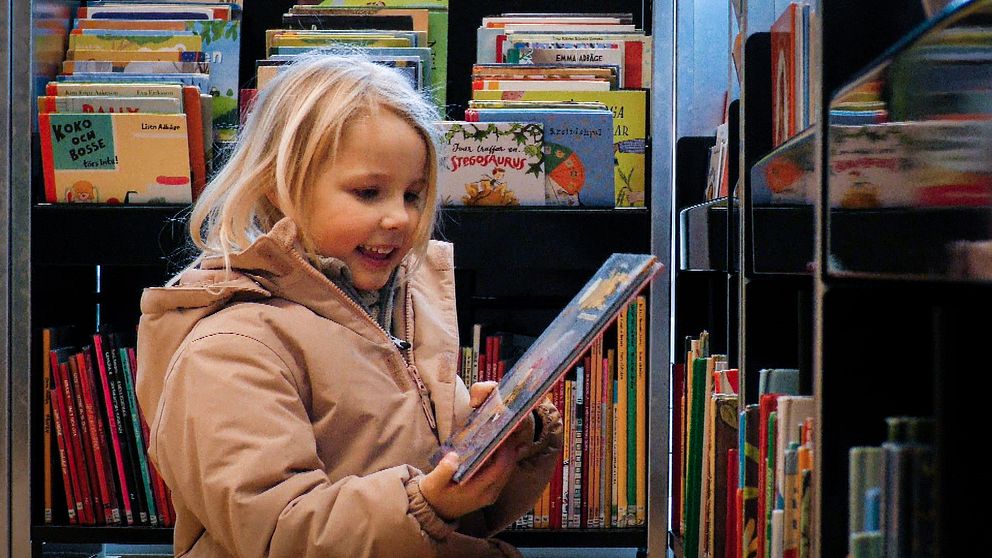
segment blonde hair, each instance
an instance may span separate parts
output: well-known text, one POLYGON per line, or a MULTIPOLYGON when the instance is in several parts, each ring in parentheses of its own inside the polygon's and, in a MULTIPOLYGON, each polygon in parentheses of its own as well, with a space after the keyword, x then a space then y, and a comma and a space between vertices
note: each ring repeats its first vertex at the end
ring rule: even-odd
POLYGON ((376 110, 389 110, 411 125, 422 136, 427 152, 424 207, 416 232, 412 251, 419 261, 426 250, 437 213, 436 189, 437 175, 436 123, 440 118, 437 110, 398 70, 377 64, 358 54, 345 56, 313 54, 302 57, 285 68, 260 92, 226 164, 209 183, 192 210, 189 227, 192 240, 201 253, 192 266, 197 265, 204 257, 223 256, 226 268, 230 270, 230 255, 246 248, 284 216, 297 222, 305 255, 313 261, 317 258, 308 220, 313 187, 321 170, 333 164, 346 128, 356 117, 375 114, 376 110))

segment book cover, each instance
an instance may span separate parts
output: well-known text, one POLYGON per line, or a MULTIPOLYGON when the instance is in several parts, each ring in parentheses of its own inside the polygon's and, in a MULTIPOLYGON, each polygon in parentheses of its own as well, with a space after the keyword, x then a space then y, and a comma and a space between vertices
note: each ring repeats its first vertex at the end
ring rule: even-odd
POLYGON ((444 442, 431 461, 436 465, 446 453, 453 451, 459 455, 459 466, 454 478, 458 482, 469 478, 572 364, 582 356, 594 337, 602 331, 623 305, 633 297, 663 268, 654 256, 634 254, 612 254, 510 370, 485 402, 471 413, 462 427, 444 442))
MULTIPOLYGON (((52 413, 59 457, 59 462, 69 525, 73 525, 79 522, 76 511, 76 494, 73 484, 71 456, 68 440, 68 428, 66 424, 65 413, 61 396, 61 389, 54 386, 49 393, 52 404, 52 413)), ((56 366, 52 365, 52 370, 54 374, 56 366)))
POLYGON ((118 482, 115 478, 113 460, 108 444, 109 429, 104 408, 102 404, 102 395, 96 386, 99 386, 98 372, 94 367, 92 359, 92 347, 86 344, 78 356, 81 362, 80 369, 83 373, 82 377, 84 390, 88 391, 94 410, 96 429, 96 443, 95 450, 98 454, 104 471, 103 476, 107 485, 107 496, 111 511, 112 524, 119 525, 123 522, 119 497, 118 482))
POLYGON ((191 203, 190 160, 186 116, 182 114, 43 114, 39 118, 46 201, 50 203, 85 202, 118 203, 191 203))
POLYGON ((627 315, 627 389, 627 429, 625 434, 627 438, 627 513, 627 527, 634 527, 636 523, 637 479, 637 433, 639 417, 637 411, 636 389, 637 375, 637 312, 640 305, 639 300, 635 299, 629 303, 627 315))
POLYGON ((45 95, 59 97, 63 96, 116 97, 126 98, 137 97, 163 97, 181 100, 183 95, 182 85, 178 84, 144 83, 74 83, 53 81, 46 84, 45 95))
POLYGON ((540 122, 543 126, 542 161, 545 173, 545 198, 548 205, 580 205, 590 207, 614 207, 614 200, 611 176, 613 166, 612 115, 606 110, 559 109, 473 109, 466 109, 466 119, 477 119, 481 122, 513 121, 520 122, 540 122))
POLYGON ((793 137, 776 150, 757 162, 751 169, 751 188, 752 204, 813 204, 818 191, 814 172, 814 133, 815 129, 811 127, 793 137))
POLYGON ((74 352, 68 358, 69 381, 72 389, 73 401, 78 424, 82 453, 86 467, 87 483, 89 487, 95 524, 102 525, 110 523, 112 518, 104 480, 97 470, 102 466, 99 460, 99 454, 94 452, 93 438, 95 430, 94 417, 92 410, 92 404, 85 399, 80 379, 79 354, 74 352))
POLYGON ((484 124, 452 121, 440 123, 442 141, 440 145, 438 177, 438 194, 440 202, 445 205, 490 206, 519 205, 545 205, 545 176, 542 161, 544 125, 533 122, 501 122, 484 124))
POLYGON ((121 51, 202 51, 202 41, 199 35, 184 31, 153 31, 127 30, 129 31, 107 32, 99 31, 92 33, 69 34, 68 48, 73 50, 108 51, 114 53, 121 51))
POLYGON ((741 515, 740 527, 741 531, 741 550, 740 557, 745 558, 756 558, 758 554, 758 500, 760 469, 759 449, 760 409, 758 404, 746 405, 742 420, 744 427, 744 452, 741 457, 742 467, 741 478, 742 482, 741 515))
POLYGON ((630 372, 630 364, 628 360, 628 348, 629 336, 627 331, 628 325, 629 305, 625 305, 620 311, 617 320, 617 379, 616 383, 617 399, 617 425, 616 430, 617 442, 616 451, 617 469, 616 473, 617 479, 618 504, 617 515, 618 526, 622 528, 627 527, 628 485, 628 438, 627 433, 630 426, 628 422, 628 409, 629 405, 627 385, 630 372))
POLYGON ((203 51, 186 51, 174 50, 144 51, 140 50, 124 51, 110 51, 94 49, 68 49, 65 54, 65 60, 76 61, 104 61, 111 55, 114 61, 162 61, 185 62, 203 62, 208 60, 203 51))
POLYGON ((565 92, 561 91, 472 91, 472 99, 484 100, 572 101, 577 102, 601 102, 607 105, 613 116, 613 154, 615 207, 643 207, 645 200, 647 128, 647 91, 641 90, 606 91, 565 92))
POLYGON ((795 68, 796 64, 795 37, 799 23, 797 19, 799 4, 791 2, 771 26, 772 119, 772 146, 775 147, 781 144, 796 132, 795 108, 797 88, 795 68))
POLYGON ((714 469, 712 486, 713 490, 713 522, 711 530, 713 534, 712 556, 723 558, 727 552, 727 546, 736 539, 731 536, 732 532, 727 528, 729 518, 732 514, 732 510, 727 501, 733 499, 730 495, 736 493, 736 482, 732 485, 724 481, 730 477, 736 478, 736 465, 728 469, 728 454, 734 451, 738 442, 738 397, 734 395, 714 394, 715 412, 712 418, 714 422, 714 469))
POLYGON ((545 33, 514 31, 510 31, 505 34, 506 40, 502 42, 505 50, 519 41, 556 42, 563 41, 586 42, 602 42, 614 40, 623 42, 624 58, 623 62, 624 74, 624 87, 634 89, 651 88, 651 76, 652 44, 651 37, 640 33, 597 33, 593 32, 573 33, 545 33))
POLYGON ((145 5, 138 3, 128 3, 128 5, 86 6, 78 8, 76 18, 113 19, 191 20, 230 19, 232 15, 232 9, 230 5, 184 5, 180 4, 170 5, 160 3, 145 5))
POLYGON ((113 371, 107 359, 108 352, 104 350, 104 337, 99 334, 93 334, 93 359, 97 365, 94 370, 99 381, 98 391, 102 392, 102 401, 107 420, 110 433, 109 440, 117 476, 120 501, 123 507, 124 519, 123 523, 127 525, 133 525, 138 512, 135 508, 133 495, 134 485, 130 475, 129 457, 127 452, 124 426, 116 395, 116 387, 112 377, 113 371))

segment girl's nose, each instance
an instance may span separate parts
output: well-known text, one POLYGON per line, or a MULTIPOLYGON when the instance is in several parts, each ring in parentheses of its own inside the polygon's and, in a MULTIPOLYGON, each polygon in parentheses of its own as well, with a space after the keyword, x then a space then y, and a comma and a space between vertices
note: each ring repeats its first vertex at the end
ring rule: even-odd
POLYGON ((408 225, 410 218, 402 199, 397 203, 390 203, 383 214, 381 223, 384 228, 392 230, 404 228, 408 225))

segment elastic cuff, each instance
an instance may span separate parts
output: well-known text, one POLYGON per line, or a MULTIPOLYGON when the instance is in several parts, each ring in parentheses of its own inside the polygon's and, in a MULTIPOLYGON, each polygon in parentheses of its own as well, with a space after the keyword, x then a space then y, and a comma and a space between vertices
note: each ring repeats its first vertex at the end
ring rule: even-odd
POLYGON ((405 486, 409 501, 409 513, 419 522, 421 529, 434 539, 438 541, 444 541, 458 526, 457 521, 449 522, 439 516, 431 505, 424 497, 420 489, 419 482, 423 475, 419 475, 410 479, 405 486))

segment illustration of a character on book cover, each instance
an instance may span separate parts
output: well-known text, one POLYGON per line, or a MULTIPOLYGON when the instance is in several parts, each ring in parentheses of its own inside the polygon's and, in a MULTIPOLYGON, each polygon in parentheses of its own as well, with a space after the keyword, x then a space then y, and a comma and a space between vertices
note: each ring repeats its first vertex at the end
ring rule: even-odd
POLYGON ((190 163, 185 114, 108 113, 102 114, 56 114, 42 113, 39 118, 46 201, 53 203, 78 202, 119 203, 191 203, 190 163))
POLYGON ((545 176, 542 162, 543 128, 540 124, 517 122, 490 123, 444 122, 442 126, 443 140, 438 182, 439 197, 444 205, 488 206, 545 205, 545 176))

